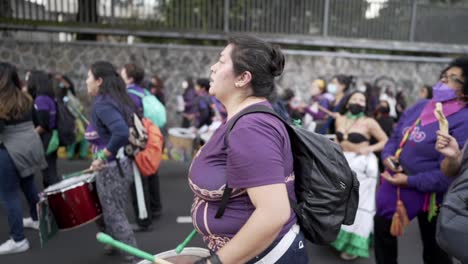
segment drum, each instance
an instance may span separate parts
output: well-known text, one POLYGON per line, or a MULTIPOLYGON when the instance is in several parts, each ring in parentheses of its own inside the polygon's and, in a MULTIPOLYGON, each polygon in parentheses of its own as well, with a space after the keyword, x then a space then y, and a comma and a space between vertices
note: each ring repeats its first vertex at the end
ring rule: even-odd
MULTIPOLYGON (((196 261, 205 257, 211 256, 210 255, 210 253, 208 249, 201 248, 195 247, 187 247, 179 254, 176 253, 175 250, 172 250, 160 253, 154 256, 157 258, 163 259, 174 264, 192 264, 196 261)), ((152 263, 147 260, 145 260, 138 263, 139 264, 150 264, 152 263)))
POLYGON ((182 128, 170 128, 168 131, 169 134, 167 146, 167 153, 170 160, 186 162, 187 161, 191 161, 194 150, 194 142, 196 135, 190 129, 182 128))
POLYGON ((65 230, 75 228, 93 221, 101 216, 101 207, 98 196, 95 183, 95 178, 94 174, 85 174, 80 176, 67 179, 51 186, 44 190, 44 195, 47 199, 49 207, 52 212, 60 230, 65 230))

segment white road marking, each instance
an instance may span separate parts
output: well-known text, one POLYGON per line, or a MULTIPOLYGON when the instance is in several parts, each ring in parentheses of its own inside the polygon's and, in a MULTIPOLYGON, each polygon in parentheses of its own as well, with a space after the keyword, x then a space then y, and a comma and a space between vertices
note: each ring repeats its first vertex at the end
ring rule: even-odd
POLYGON ((178 218, 177 216, 176 222, 181 224, 188 223, 192 223, 192 219, 191 216, 179 216, 178 218))

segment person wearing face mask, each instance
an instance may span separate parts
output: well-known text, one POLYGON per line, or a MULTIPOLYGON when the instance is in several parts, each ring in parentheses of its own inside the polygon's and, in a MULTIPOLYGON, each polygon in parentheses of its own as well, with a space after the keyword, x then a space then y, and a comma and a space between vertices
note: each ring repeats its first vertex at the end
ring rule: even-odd
MULTIPOLYGON (((439 125, 434 114, 436 103, 440 102, 443 106, 443 111, 448 121, 450 134, 457 140, 459 146, 463 146, 468 136, 468 109, 465 102, 459 98, 466 98, 468 94, 468 57, 453 60, 442 72, 439 80, 433 87, 433 99, 420 101, 403 113, 382 153, 382 159, 386 169, 382 176, 382 180, 377 193, 377 211, 374 221, 374 247, 377 264, 397 263, 397 236, 402 236, 404 225, 400 230, 392 228, 392 219, 406 218, 410 221, 417 217, 423 244, 423 254, 424 263, 436 264, 452 263, 451 259, 436 243, 435 236, 437 217, 436 210, 449 186, 451 180, 443 175, 441 171, 441 163, 444 157, 436 149, 437 132, 439 125), (397 201, 399 201, 399 212, 395 215, 397 201), (401 215, 406 217, 393 217, 401 215), (405 211, 401 210, 404 205, 405 211)), ((393 221, 394 227, 398 225, 398 221, 393 221)))
MULTIPOLYGON (((327 86, 327 92, 335 96, 334 100, 330 105, 333 112, 338 112, 342 107, 344 102, 343 98, 344 99, 351 86, 354 84, 354 77, 341 74, 334 76, 330 82, 327 86)), ((326 121, 322 128, 317 131, 321 134, 334 133, 335 129, 334 122, 334 117, 329 117, 326 121)))
POLYGON ((391 134, 393 130, 394 123, 395 123, 393 118, 389 116, 390 108, 389 104, 388 102, 384 100, 380 100, 378 105, 374 113, 375 117, 376 120, 387 136, 390 137, 391 134))
POLYGON ((350 260, 360 257, 369 257, 369 248, 371 241, 371 233, 373 229, 373 217, 375 213, 375 192, 377 184, 378 174, 378 164, 376 156, 372 153, 382 150, 388 138, 377 122, 373 119, 366 116, 367 111, 367 99, 364 93, 357 91, 345 98, 340 114, 336 116, 336 137, 351 168, 356 174, 360 184, 359 189, 359 205, 354 224, 349 226, 343 226, 336 240, 332 245, 341 252, 341 259, 350 260), (374 145, 369 142, 371 138, 378 139, 374 145))
MULTIPOLYGON (((395 120, 389 115, 390 109, 389 104, 386 100, 381 100, 375 110, 374 115, 377 122, 383 130, 387 136, 388 137, 390 137, 392 132, 393 132, 395 120)), ((375 153, 379 161, 379 172, 383 172, 385 167, 384 166, 381 160, 381 153, 380 151, 375 153)))

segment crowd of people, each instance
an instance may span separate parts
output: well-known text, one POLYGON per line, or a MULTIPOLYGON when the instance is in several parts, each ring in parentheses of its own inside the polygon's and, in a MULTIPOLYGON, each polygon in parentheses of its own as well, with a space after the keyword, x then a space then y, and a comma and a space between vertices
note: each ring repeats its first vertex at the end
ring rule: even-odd
MULTIPOLYGON (((283 73, 285 57, 279 48, 254 37, 236 36, 230 38, 215 64, 210 67, 210 78, 186 78, 182 84, 183 92, 178 99, 183 127, 198 131, 219 121, 216 130, 194 156, 188 175, 188 183, 195 195, 191 211, 194 226, 202 236, 212 255, 195 263, 308 263, 304 234, 290 203, 295 197, 294 159, 289 134, 282 121, 266 113, 253 113, 239 119, 233 128, 228 121, 251 106, 260 105, 272 108, 287 122, 327 136, 339 146, 359 182, 359 205, 353 225, 343 225, 332 245, 344 260, 368 258, 373 247, 377 264, 398 263, 397 242, 409 222, 417 217, 423 246, 423 263, 452 263, 451 251, 440 247, 436 240, 437 212, 454 177, 463 172, 468 134, 468 58, 455 59, 442 71, 435 86, 421 86, 418 101, 409 107, 403 91, 395 91, 388 87, 378 87, 368 83, 356 84, 356 77, 340 74, 328 80, 321 78, 312 80, 307 100, 300 99, 293 90, 287 88, 279 98, 275 89, 275 78, 283 73), (435 113, 439 103, 442 107, 449 131, 440 130, 440 118, 435 113), (232 187, 221 218, 218 213, 223 202, 223 190, 232 187)), ((129 245, 137 246, 134 232, 151 231, 153 221, 162 214, 158 172, 148 177, 139 177, 132 160, 126 157, 123 150, 129 143, 129 132, 134 114, 143 117, 145 112, 143 100, 146 91, 165 105, 164 82, 156 74, 145 81, 145 70, 135 63, 124 64, 120 69, 108 62, 98 61, 90 65, 86 81, 87 91, 93 102, 88 119, 76 97, 73 84, 67 76, 34 70, 28 71, 22 82, 13 64, 0 62, 0 162, 3 172, 0 178, 0 198, 6 210, 10 229, 10 239, 0 245, 0 254, 24 252, 30 247, 22 228, 39 228, 36 206, 39 199, 38 190, 34 183, 34 173, 41 170, 44 190, 62 180, 57 173, 57 149, 59 145, 66 145, 69 157, 85 157, 90 143, 93 157, 90 167, 96 174, 96 184, 103 216, 97 223, 100 229, 129 245), (64 144, 66 133, 63 127, 63 108, 72 113, 75 139, 64 144), (132 199, 136 224, 132 225, 125 215, 127 199, 132 199), (19 189, 24 193, 30 208, 30 217, 23 217, 19 189), (138 198, 142 192, 144 197, 143 206, 138 198)), ((138 259, 129 255, 122 255, 124 263, 136 263, 138 259)), ((112 254, 116 251, 106 246, 106 253, 112 254)), ((164 135, 167 127, 160 127, 164 135)))

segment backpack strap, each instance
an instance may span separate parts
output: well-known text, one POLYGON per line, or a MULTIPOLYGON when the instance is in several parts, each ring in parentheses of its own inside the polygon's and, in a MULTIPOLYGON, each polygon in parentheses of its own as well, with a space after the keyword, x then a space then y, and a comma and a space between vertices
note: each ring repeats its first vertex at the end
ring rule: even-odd
POLYGON ((145 94, 143 93, 141 93, 137 91, 132 89, 128 89, 128 92, 137 96, 140 98, 146 97, 145 96, 145 94))
MULTIPOLYGON (((234 117, 230 120, 225 133, 224 142, 224 148, 227 149, 228 145, 228 141, 229 135, 234 126, 241 117, 248 114, 255 113, 267 113, 277 117, 279 119, 284 123, 288 131, 290 130, 288 128, 289 124, 269 107, 262 105, 254 105, 244 109, 240 112, 234 117)), ((229 187, 226 182, 226 186, 224 190, 220 205, 216 213, 215 218, 219 219, 223 216, 224 212, 233 189, 229 187)), ((294 204, 292 205, 295 209, 294 204)))

